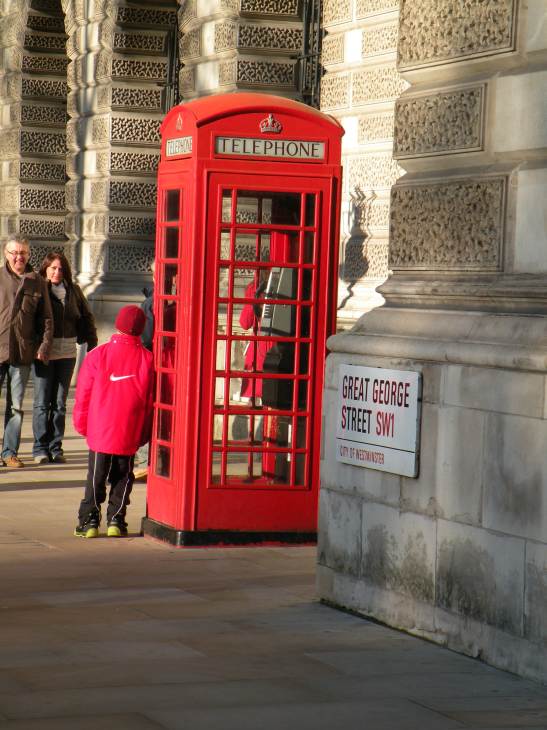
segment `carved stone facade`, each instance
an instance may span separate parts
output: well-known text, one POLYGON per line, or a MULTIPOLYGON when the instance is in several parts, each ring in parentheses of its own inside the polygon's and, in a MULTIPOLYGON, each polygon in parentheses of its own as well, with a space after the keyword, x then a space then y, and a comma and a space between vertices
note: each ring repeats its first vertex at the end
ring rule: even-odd
MULTIPOLYGON (((349 191, 352 208, 344 261, 354 276, 368 276, 378 224, 389 231, 389 277, 379 288, 385 304, 363 315, 350 331, 330 337, 324 397, 324 453, 322 464, 318 558, 318 591, 321 598, 538 681, 547 682, 545 614, 547 547, 547 489, 545 379, 547 356, 547 236, 544 205, 547 198, 547 128, 544 121, 547 92, 547 38, 545 34, 545 4, 512 0, 399 0, 397 71, 404 80, 398 90, 395 71, 383 63, 384 38, 388 40, 397 2, 360 0, 355 16, 375 25, 385 9, 386 31, 364 30, 361 51, 364 67, 335 65, 335 51, 329 51, 328 74, 352 75, 352 103, 363 103, 347 121, 348 132, 357 131, 347 148, 346 184, 363 190, 349 191), (421 375, 417 477, 406 476, 394 465, 386 471, 341 463, 337 451, 341 365, 381 368, 394 383, 398 376, 388 371, 412 371, 421 375), (398 97, 391 109, 376 96, 371 80, 389 97, 389 88, 398 97), (385 145, 392 129, 393 152, 385 145), (376 190, 383 177, 387 189, 376 190), (371 232, 366 241, 359 230, 371 232)), ((325 5, 336 37, 353 32, 345 1, 325 5)), ((363 438, 378 457, 389 456, 368 437, 363 438)))
POLYGON ((385 279, 388 273, 389 190, 402 171, 392 159, 394 104, 407 85, 396 68, 396 55, 398 28, 398 3, 394 0, 324 0, 323 5, 323 20, 326 33, 322 49, 322 62, 325 69, 321 87, 321 109, 336 116, 346 129, 343 145, 344 177, 341 256, 338 323, 340 328, 349 327, 367 310, 383 301, 375 290, 385 279))

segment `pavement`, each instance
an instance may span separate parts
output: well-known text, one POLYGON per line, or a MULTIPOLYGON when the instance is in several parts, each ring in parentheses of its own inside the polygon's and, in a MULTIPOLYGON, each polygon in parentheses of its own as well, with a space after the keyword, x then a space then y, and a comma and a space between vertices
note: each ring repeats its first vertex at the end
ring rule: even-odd
POLYGON ((321 604, 315 593, 315 551, 314 547, 176 548, 139 536, 140 520, 145 511, 145 484, 136 484, 128 513, 130 537, 87 540, 73 536, 78 504, 82 494, 87 452, 84 441, 68 428, 65 446, 67 465, 31 465, 30 406, 29 402, 20 456, 30 464, 22 470, 0 469, 0 730, 108 730, 115 728, 138 730, 393 730, 506 730, 547 729, 547 688, 408 635, 321 604))

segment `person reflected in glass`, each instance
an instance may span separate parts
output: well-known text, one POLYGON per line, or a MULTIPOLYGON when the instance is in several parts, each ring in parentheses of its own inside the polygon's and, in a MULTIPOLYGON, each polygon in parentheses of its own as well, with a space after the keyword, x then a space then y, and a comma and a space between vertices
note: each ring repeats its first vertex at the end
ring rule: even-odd
POLYGON ((88 352, 97 345, 97 334, 93 316, 86 300, 79 286, 73 282, 71 268, 64 254, 56 252, 49 252, 42 262, 39 273, 47 281, 53 315, 53 343, 48 363, 36 359, 33 366, 34 388, 33 421, 33 456, 36 463, 43 464, 50 462, 59 463, 66 463, 62 444, 65 430, 66 404, 69 388, 76 362, 77 344, 86 344, 88 352))
MULTIPOLYGON (((272 346, 273 342, 263 341, 248 341, 244 354, 244 370, 251 373, 262 372, 265 358, 268 351, 272 346)), ((243 330, 252 330, 253 335, 260 335, 260 323, 262 316, 263 305, 258 302, 244 304, 240 314, 239 323, 243 330)), ((242 380, 240 396, 249 399, 253 405, 260 405, 262 394, 262 378, 244 378, 242 380)), ((267 286, 269 270, 261 269, 258 275, 258 283, 253 279, 246 288, 244 295, 246 299, 262 299, 267 286)))

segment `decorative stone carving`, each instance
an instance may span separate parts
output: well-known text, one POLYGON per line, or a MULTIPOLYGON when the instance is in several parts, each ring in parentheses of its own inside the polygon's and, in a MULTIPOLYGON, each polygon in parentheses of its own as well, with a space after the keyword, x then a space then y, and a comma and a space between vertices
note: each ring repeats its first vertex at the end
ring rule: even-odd
POLYGON ((59 53, 65 53, 66 49, 66 39, 64 35, 54 34, 32 33, 25 33, 24 43, 25 49, 31 51, 49 51, 59 53))
POLYGON ((21 152, 34 155, 38 154, 43 155, 64 155, 66 152, 66 138, 64 132, 44 132, 21 130, 21 152))
POLYGON ((294 87, 294 72, 295 66, 293 62, 256 61, 244 60, 238 60, 237 67, 237 82, 246 85, 251 85, 285 87, 294 87))
POLYGON ((165 33, 153 33, 149 32, 143 33, 116 32, 114 35, 113 47, 116 52, 131 51, 137 53, 151 53, 160 54, 165 52, 166 37, 165 33))
POLYGON ((179 26, 181 29, 187 25, 188 23, 197 18, 197 0, 185 0, 187 1, 183 4, 182 11, 179 17, 179 26))
MULTIPOLYGON (((31 248, 30 264, 36 269, 40 268, 41 263, 46 255, 51 252, 60 252, 64 254, 73 268, 76 266, 75 257, 75 252, 72 246, 64 244, 56 243, 54 244, 33 244, 31 248)), ((30 238, 34 238, 34 234, 31 234, 30 238)), ((43 238, 47 238, 47 236, 40 236, 43 238)))
POLYGON ((399 7, 399 0, 357 0, 356 5, 356 18, 362 18, 368 16, 397 10, 399 7))
POLYGON ((323 5, 323 14, 322 21, 324 26, 327 27, 331 25, 352 20, 352 4, 351 0, 324 0, 323 5))
POLYGON ((506 177, 494 177, 487 179, 466 179, 445 183, 395 186, 391 192, 390 265, 393 269, 467 270, 500 270, 502 262, 503 222, 506 177))
POLYGON ((42 211, 64 211, 66 208, 64 190, 47 189, 49 190, 21 187, 20 194, 20 207, 22 211, 33 211, 37 212, 42 211))
POLYGON ((378 101, 396 99, 404 90, 408 85, 398 73, 394 66, 384 66, 367 70, 355 72, 353 76, 352 103, 358 105, 378 101))
POLYGON ((154 88, 133 88, 116 86, 112 88, 111 96, 113 108, 126 109, 145 109, 158 112, 162 111, 162 94, 160 89, 154 88))
POLYGON ((482 131, 483 127, 482 120, 485 87, 481 85, 475 87, 446 91, 432 95, 402 98, 397 101, 395 107, 394 156, 399 159, 424 155, 478 149, 483 147, 482 131))
POLYGON ((240 7, 240 0, 219 0, 219 6, 222 11, 226 11, 234 13, 239 13, 240 7))
POLYGON ((370 229, 378 230, 382 229, 387 230, 389 229, 389 220, 390 204, 389 199, 387 200, 380 198, 376 198, 373 202, 370 207, 368 222, 370 229))
POLYGON ((403 172, 392 158, 390 151, 383 153, 373 153, 350 158, 347 164, 348 172, 348 181, 350 189, 358 187, 364 190, 375 189, 385 189, 391 187, 403 172))
POLYGON ((33 182, 41 182, 64 183, 66 175, 65 165, 61 163, 53 163, 22 161, 20 164, 20 177, 22 181, 33 182))
POLYGON ((233 84, 237 81, 237 59, 230 59, 230 60, 219 62, 219 86, 233 84))
POLYGON ((134 174, 143 174, 148 175, 156 173, 159 163, 159 153, 129 152, 112 152, 110 155, 110 169, 114 172, 130 172, 134 174))
POLYGON ((168 10, 158 10, 150 8, 124 7, 118 7, 116 13, 116 22, 118 25, 133 26, 149 26, 154 27, 163 26, 168 27, 176 24, 176 11, 168 10))
POLYGON ((486 2, 475 0, 445 0, 441 3, 431 0, 401 0, 399 23, 398 65, 400 69, 419 67, 487 54, 505 52, 514 48, 514 35, 516 20, 514 0, 490 0, 486 2))
POLYGON ((67 120, 66 109, 62 106, 54 106, 32 103, 23 103, 21 111, 21 122, 26 125, 36 125, 52 127, 65 127, 67 120))
POLYGON ((106 256, 106 246, 103 244, 90 244, 88 249, 89 263, 89 271, 93 273, 103 271, 105 270, 106 256))
POLYGON ((96 145, 104 144, 108 143, 109 135, 109 121, 108 117, 94 117, 92 121, 92 142, 96 145))
POLYGON ((114 58, 112 61, 112 77, 116 79, 148 80, 163 81, 167 78, 167 63, 163 61, 146 61, 123 58, 114 58))
POLYGON ((347 108, 349 105, 350 81, 350 73, 344 73, 340 74, 328 74, 321 79, 321 108, 327 110, 341 108, 347 108))
POLYGON ((224 22, 215 24, 214 43, 215 52, 218 52, 226 50, 230 50, 236 48, 237 38, 237 24, 231 21, 226 21, 224 22))
POLYGON ((157 198, 156 183, 136 183, 111 180, 110 185, 110 203, 111 207, 152 208, 156 207, 157 198))
POLYGON ((332 64, 343 63, 344 59, 344 35, 340 33, 335 35, 329 35, 323 39, 322 45, 321 58, 322 64, 326 66, 332 64))
POLYGON ((66 99, 68 88, 66 81, 60 81, 36 78, 22 78, 22 93, 25 98, 32 98, 47 97, 62 100, 66 99))
POLYGON ((11 129, 3 130, 0 136, 0 158, 5 159, 18 155, 20 140, 20 132, 16 127, 11 129))
POLYGON ((160 142, 160 136, 159 129, 161 120, 131 117, 119 117, 113 116, 111 124, 111 141, 125 144, 152 145, 157 146, 160 142))
POLYGON ((125 244, 117 243, 109 247, 109 255, 108 270, 111 272, 125 272, 129 271, 145 273, 151 272, 151 264, 154 259, 154 250, 152 246, 125 245, 125 244))
POLYGON ((239 25, 238 42, 239 48, 254 49, 269 49, 295 51, 299 51, 302 44, 302 31, 300 28, 271 26, 263 26, 247 24, 239 25))
POLYGON ((266 15, 286 16, 294 18, 298 17, 298 0, 241 0, 241 14, 266 15))
POLYGON ((93 181, 90 186, 90 199, 92 204, 96 206, 106 206, 108 199, 108 182, 102 181, 93 181))
POLYGON ((152 238, 155 236, 156 222, 155 218, 151 217, 110 215, 108 219, 108 232, 111 237, 121 238, 136 237, 152 238))
MULTIPOLYGON (((57 239, 63 239, 65 232, 63 220, 55 219, 41 216, 29 218, 21 217, 19 225, 19 231, 21 235, 30 239, 42 238, 57 239)), ((37 256, 38 261, 40 264, 42 259, 37 256)), ((35 251, 35 246, 33 245, 32 250, 35 251)))
MULTIPOLYGON (((197 28, 187 32, 182 37, 180 43, 180 53, 182 58, 189 58, 201 56, 201 28, 197 28)), ((215 43, 216 45, 217 32, 217 28, 215 25, 215 43)))
POLYGON ((56 17, 37 15, 31 12, 30 12, 27 19, 27 27, 32 30, 45 32, 64 33, 65 30, 63 18, 58 16, 56 17))
POLYGON ((362 33, 362 45, 361 49, 363 58, 396 51, 397 46, 398 26, 395 22, 394 24, 384 25, 368 29, 364 29, 362 33))
POLYGON ((22 61, 22 71, 25 73, 46 73, 50 75, 58 75, 65 76, 66 74, 68 59, 55 56, 30 56, 24 53, 22 61))
POLYGON ((388 140, 393 137, 394 117, 393 113, 387 113, 366 115, 359 118, 358 123, 358 142, 365 144, 388 140))
MULTIPOLYGON (((179 74, 179 87, 182 92, 190 92, 195 90, 195 71, 193 67, 183 67, 179 74)), ((223 63, 219 64, 221 70, 223 63)), ((219 80, 219 85, 223 82, 219 80)), ((219 75, 220 77, 220 70, 219 75)))

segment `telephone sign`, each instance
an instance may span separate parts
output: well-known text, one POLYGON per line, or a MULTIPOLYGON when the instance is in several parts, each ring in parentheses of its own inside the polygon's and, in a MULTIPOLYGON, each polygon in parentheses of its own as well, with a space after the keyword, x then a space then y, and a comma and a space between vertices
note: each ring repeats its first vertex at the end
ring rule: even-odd
POLYGON ((237 93, 194 100, 170 110, 162 125, 162 151, 158 177, 154 346, 157 380, 146 515, 143 521, 143 532, 178 545, 224 543, 308 541, 316 537, 322 392, 326 337, 335 329, 342 127, 335 120, 300 103, 270 95, 237 93))

